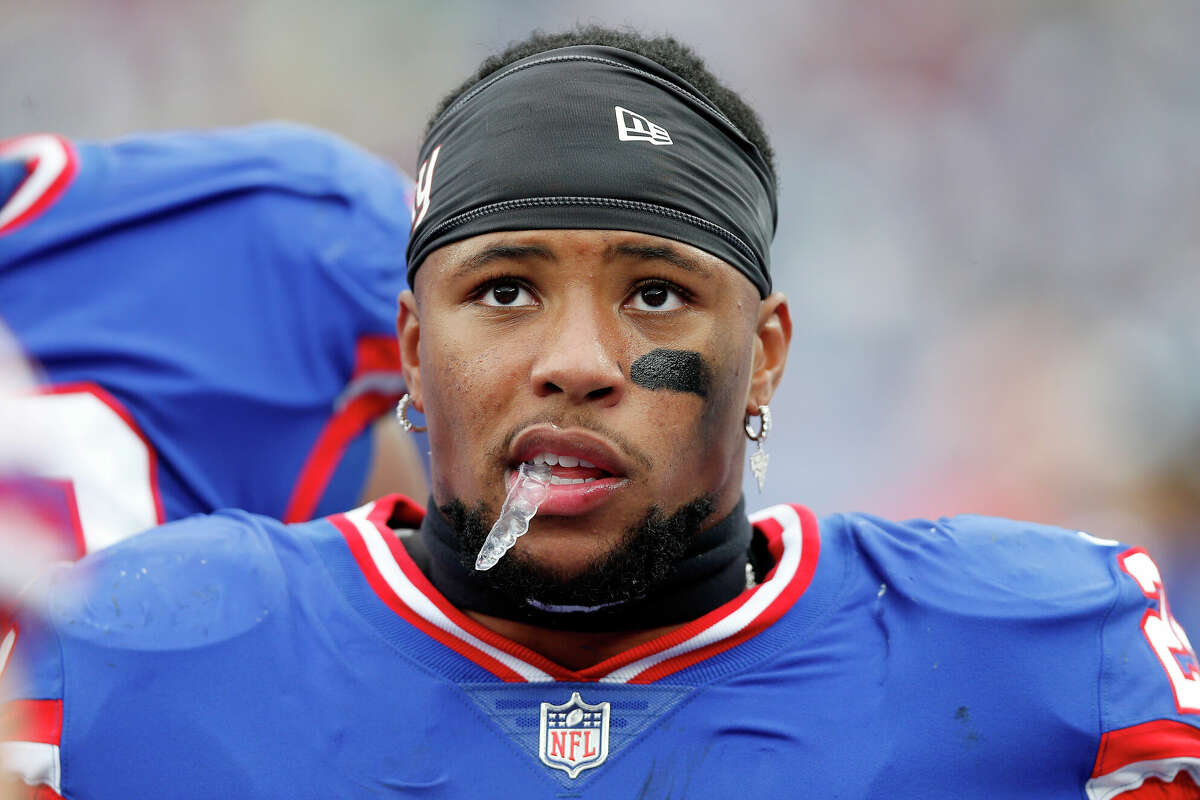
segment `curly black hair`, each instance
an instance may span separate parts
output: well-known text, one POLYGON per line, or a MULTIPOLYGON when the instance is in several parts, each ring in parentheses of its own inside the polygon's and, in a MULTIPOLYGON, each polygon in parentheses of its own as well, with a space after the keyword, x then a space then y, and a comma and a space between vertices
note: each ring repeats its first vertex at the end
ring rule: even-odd
POLYGON ((773 180, 777 180, 772 149, 758 114, 736 93, 721 83, 692 49, 669 35, 649 37, 636 32, 589 25, 557 33, 534 32, 525 39, 511 44, 503 51, 484 60, 472 76, 443 98, 426 126, 426 135, 436 119, 463 94, 490 75, 519 60, 548 50, 577 45, 600 45, 623 49, 653 60, 690 83, 712 103, 757 147, 767 164, 773 180))

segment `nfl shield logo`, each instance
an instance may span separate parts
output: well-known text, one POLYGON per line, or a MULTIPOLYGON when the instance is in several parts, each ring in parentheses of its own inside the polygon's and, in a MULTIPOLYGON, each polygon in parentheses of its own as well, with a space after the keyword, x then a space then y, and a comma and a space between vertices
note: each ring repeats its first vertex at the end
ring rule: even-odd
POLYGON ((607 759, 609 734, 610 705, 607 701, 594 705, 583 702, 578 692, 574 692, 566 703, 559 705, 543 702, 540 708, 540 730, 539 753, 542 762, 549 767, 565 771, 571 779, 576 778, 582 770, 598 766, 607 759))

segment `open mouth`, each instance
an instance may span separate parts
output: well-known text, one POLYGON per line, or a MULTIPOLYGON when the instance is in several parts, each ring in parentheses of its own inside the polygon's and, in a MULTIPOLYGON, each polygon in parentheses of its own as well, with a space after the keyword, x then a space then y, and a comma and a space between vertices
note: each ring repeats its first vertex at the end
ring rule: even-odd
POLYGON ((586 513, 598 508, 631 484, 625 458, 607 440, 584 429, 563 429, 550 425, 538 425, 526 430, 515 440, 507 466, 507 479, 510 487, 521 464, 546 465, 551 471, 549 494, 539 510, 541 514, 569 515, 586 513))

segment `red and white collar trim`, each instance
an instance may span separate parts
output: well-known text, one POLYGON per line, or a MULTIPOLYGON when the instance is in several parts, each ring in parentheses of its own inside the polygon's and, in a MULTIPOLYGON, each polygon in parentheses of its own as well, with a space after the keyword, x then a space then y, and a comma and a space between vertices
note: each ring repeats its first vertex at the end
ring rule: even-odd
POLYGON ((583 670, 569 670, 475 622, 451 604, 426 579, 386 523, 395 515, 417 528, 424 510, 406 498, 392 495, 330 519, 345 538, 366 579, 384 603, 413 626, 508 682, 572 681, 645 684, 656 681, 731 648, 769 627, 795 603, 809 584, 816 569, 820 544, 817 521, 811 511, 799 505, 777 505, 751 516, 752 525, 765 536, 776 563, 763 582, 707 614, 678 629, 583 670))

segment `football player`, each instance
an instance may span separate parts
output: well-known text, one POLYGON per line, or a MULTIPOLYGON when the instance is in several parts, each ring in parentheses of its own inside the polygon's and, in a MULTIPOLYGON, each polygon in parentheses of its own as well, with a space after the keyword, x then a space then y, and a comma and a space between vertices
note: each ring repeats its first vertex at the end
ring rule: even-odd
POLYGON ((44 133, 0 141, 0 312, 45 384, 24 410, 76 445, 46 453, 43 468, 75 520, 73 548, 82 554, 162 522, 225 507, 245 508, 288 521, 302 521, 394 491, 423 492, 424 469, 413 443, 404 439, 388 413, 403 389, 393 334, 395 297, 405 286, 403 253, 409 226, 410 182, 388 164, 332 135, 295 125, 273 124, 228 130, 134 136, 110 143, 82 142, 44 133))
POLYGON ((775 226, 775 176, 766 139, 754 113, 675 40, 587 28, 567 35, 535 36, 489 61, 441 107, 422 146, 408 256, 412 292, 402 295, 398 332, 409 394, 400 411, 424 410, 432 453, 432 497, 425 508, 394 496, 326 520, 289 528, 262 516, 230 512, 178 523, 108 550, 53 579, 67 586, 82 572, 100 588, 89 602, 65 602, 19 630, 15 654, 34 677, 15 706, 29 722, 27 738, 10 743, 25 781, 66 797, 333 796, 1011 798, 1195 797, 1200 770, 1200 673, 1147 553, 1074 531, 976 516, 898 523, 859 513, 818 519, 801 505, 778 506, 746 516, 741 489, 747 438, 754 441, 750 467, 760 481, 769 478, 770 401, 783 370, 792 328, 785 297, 773 290, 768 253, 775 226))

